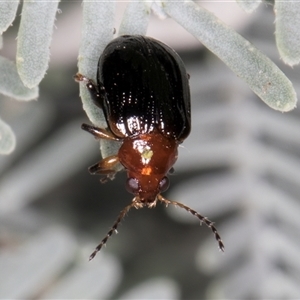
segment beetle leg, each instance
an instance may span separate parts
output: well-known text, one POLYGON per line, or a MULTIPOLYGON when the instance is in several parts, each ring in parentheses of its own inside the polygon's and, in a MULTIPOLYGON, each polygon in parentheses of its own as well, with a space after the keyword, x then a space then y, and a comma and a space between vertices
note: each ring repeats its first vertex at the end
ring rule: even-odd
POLYGON ((94 81, 79 73, 77 73, 74 77, 75 81, 78 82, 84 82, 90 93, 95 104, 99 107, 103 109, 103 103, 106 96, 106 94, 104 86, 101 82, 98 83, 98 87, 97 85, 94 81), (99 86, 99 90, 98 88, 99 86))
POLYGON ((89 167, 89 172, 92 174, 108 175, 110 178, 110 175, 114 175, 116 172, 114 168, 119 162, 119 159, 117 155, 111 155, 113 156, 109 156, 97 163, 89 167))
POLYGON ((115 166, 119 163, 119 159, 117 155, 113 155, 113 156, 106 157, 106 158, 97 163, 93 165, 88 169, 91 174, 93 174, 106 175, 99 181, 102 183, 106 183, 109 179, 112 180, 114 179, 115 175, 118 172, 115 170, 115 166))
POLYGON ((86 124, 82 124, 81 128, 91 134, 95 136, 95 138, 101 139, 114 140, 119 140, 119 138, 115 137, 111 132, 105 129, 96 127, 91 125, 86 124))

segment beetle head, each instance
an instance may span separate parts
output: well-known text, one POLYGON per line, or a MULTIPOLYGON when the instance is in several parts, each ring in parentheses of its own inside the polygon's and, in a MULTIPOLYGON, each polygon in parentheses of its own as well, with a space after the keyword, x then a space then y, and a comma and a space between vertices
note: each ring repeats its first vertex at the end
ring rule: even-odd
POLYGON ((176 161, 178 144, 176 140, 168 138, 158 132, 153 132, 150 134, 143 134, 132 138, 132 137, 125 138, 118 154, 119 159, 127 171, 128 175, 127 185, 126 186, 127 190, 139 198, 142 203, 146 204, 150 204, 156 200, 158 194, 165 191, 169 186, 169 181, 166 175, 176 161))

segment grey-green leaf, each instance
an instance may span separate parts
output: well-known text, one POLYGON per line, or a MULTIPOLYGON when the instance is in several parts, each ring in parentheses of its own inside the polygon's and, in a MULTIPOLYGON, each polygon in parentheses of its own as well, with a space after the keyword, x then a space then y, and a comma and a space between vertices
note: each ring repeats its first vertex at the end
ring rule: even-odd
POLYGON ((207 48, 215 54, 240 77, 244 80, 255 93, 268 105, 272 108, 284 112, 295 108, 297 99, 295 91, 290 81, 274 63, 240 35, 223 23, 212 14, 193 2, 188 0, 183 2, 166 1, 162 3, 167 14, 169 15, 203 43, 207 48))
MULTIPOLYGON (((97 69, 99 58, 104 49, 113 38, 114 24, 115 2, 91 2, 87 0, 84 1, 83 10, 82 40, 79 52, 78 62, 79 72, 92 80, 96 81, 97 69)), ((107 128, 107 123, 102 109, 95 105, 90 96, 85 84, 81 83, 80 86, 80 94, 85 112, 92 123, 96 126, 103 128, 107 128)), ((100 145, 101 153, 103 158, 115 154, 120 146, 118 142, 107 140, 100 140, 100 145)), ((122 168, 121 163, 116 167, 116 171, 122 168)))
MULTIPOLYGON (((97 68, 99 57, 105 47, 113 37, 114 22, 115 4, 114 2, 90 1, 84 1, 83 4, 82 40, 79 52, 78 63, 79 72, 87 77, 96 81, 97 68)), ((104 128, 106 127, 106 121, 102 110, 94 104, 86 87, 82 82, 80 85, 80 95, 83 103, 83 107, 88 117, 94 125, 104 128)))
POLYGON ((252 12, 259 6, 262 1, 260 0, 236 0, 236 1, 241 8, 247 13, 251 13, 252 12))
POLYGON ((276 15, 275 24, 276 30, 275 32, 277 47, 279 51, 280 55, 284 62, 292 66, 300 62, 300 3, 292 1, 275 1, 275 6, 274 10, 276 15))
POLYGON ((21 21, 18 35, 17 52, 17 56, 16 58, 18 71, 25 86, 31 88, 37 86, 43 78, 47 70, 50 54, 50 46, 52 33, 59 0, 50 0, 46 1, 40 0, 34 1, 24 1, 23 5, 21 21))
POLYGON ((30 89, 24 86, 17 71, 16 65, 12 62, 5 58, 0 55, 0 93, 5 95, 16 99, 25 101, 35 99, 38 97, 38 89, 37 87, 30 89))
POLYGON ((129 34, 132 35, 145 35, 146 33, 150 15, 151 9, 150 11, 150 6, 144 1, 135 1, 128 3, 128 4, 124 13, 122 21, 120 27, 119 31, 119 35, 129 34))
POLYGON ((9 154, 14 150, 16 143, 16 139, 14 134, 9 125, 8 125, 3 121, 0 118, 0 154, 9 154))
POLYGON ((19 2, 20 1, 15 0, 13 1, 0 1, 0 36, 4 31, 8 30, 7 29, 12 23, 15 18, 19 2))

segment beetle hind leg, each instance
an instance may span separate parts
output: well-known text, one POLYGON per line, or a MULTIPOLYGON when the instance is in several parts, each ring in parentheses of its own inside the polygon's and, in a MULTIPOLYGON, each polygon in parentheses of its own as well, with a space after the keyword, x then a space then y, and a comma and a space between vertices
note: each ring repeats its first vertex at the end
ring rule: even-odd
POLYGON ((99 81, 97 85, 92 79, 90 79, 83 75, 79 73, 77 73, 74 77, 75 81, 78 82, 82 82, 86 84, 87 89, 88 89, 95 104, 99 107, 103 109, 103 103, 105 99, 106 95, 106 92, 103 84, 100 82, 99 81))

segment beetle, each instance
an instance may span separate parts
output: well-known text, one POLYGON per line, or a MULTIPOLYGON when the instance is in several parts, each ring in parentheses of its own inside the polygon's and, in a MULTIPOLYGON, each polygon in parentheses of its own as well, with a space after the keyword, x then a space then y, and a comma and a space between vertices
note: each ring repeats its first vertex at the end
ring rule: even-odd
POLYGON ((118 225, 129 210, 133 207, 137 209, 144 207, 154 208, 158 202, 179 206, 195 216, 212 230, 218 243, 220 250, 224 251, 224 245, 216 228, 210 220, 183 204, 165 198, 160 194, 168 189, 169 183, 167 174, 176 162, 178 154, 178 147, 189 135, 191 127, 191 114, 189 80, 189 76, 181 59, 175 51, 163 43, 152 38, 138 35, 125 35, 114 39, 105 48, 98 62, 97 77, 97 83, 78 72, 75 76, 75 81, 84 83, 89 91, 94 102, 104 113, 107 123, 107 128, 102 128, 82 123, 82 129, 93 135, 98 139, 108 139, 122 142, 117 154, 105 158, 89 168, 90 173, 104 175, 103 182, 113 178, 117 172, 116 167, 120 162, 127 172, 126 189, 135 196, 131 203, 122 210, 116 221, 105 237, 90 256, 90 260, 94 258, 97 253, 117 229, 118 225))

